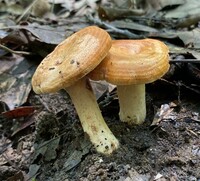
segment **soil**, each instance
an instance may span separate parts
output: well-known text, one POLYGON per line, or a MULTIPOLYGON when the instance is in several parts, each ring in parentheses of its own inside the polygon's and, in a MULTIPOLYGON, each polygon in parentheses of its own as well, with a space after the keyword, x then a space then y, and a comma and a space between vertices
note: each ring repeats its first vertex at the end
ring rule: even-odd
MULTIPOLYGON (((107 123, 114 134, 119 140, 121 147, 110 156, 105 156, 96 152, 89 141, 88 137, 83 132, 76 112, 67 94, 62 92, 54 94, 39 96, 32 94, 29 101, 36 105, 40 105, 43 107, 30 118, 35 121, 35 125, 27 128, 16 134, 14 138, 10 137, 12 141, 11 147, 15 149, 19 147, 19 141, 23 135, 24 139, 24 143, 30 143, 30 148, 24 147, 24 150, 29 150, 29 156, 24 161, 20 157, 20 162, 15 160, 7 163, 0 169, 1 180, 5 180, 10 177, 21 171, 27 178, 33 176, 39 181, 103 181, 146 181, 150 180, 167 181, 191 181, 200 181, 200 125, 198 113, 200 104, 196 98, 198 95, 185 91, 181 92, 181 97, 177 97, 178 93, 173 89, 166 90, 166 84, 161 91, 161 85, 147 85, 147 118, 144 124, 139 126, 131 126, 119 121, 118 114, 119 109, 116 97, 106 105, 101 107, 103 115, 107 123), (162 104, 170 106, 170 113, 166 113, 163 118, 161 114, 157 120, 155 116, 162 104), (41 147, 46 148, 46 152, 41 151, 41 147), (155 125, 151 125, 153 119, 155 125), (28 168, 29 172, 27 176, 28 168)), ((6 125, 6 122, 2 122, 2 126, 7 128, 11 125, 6 125)))

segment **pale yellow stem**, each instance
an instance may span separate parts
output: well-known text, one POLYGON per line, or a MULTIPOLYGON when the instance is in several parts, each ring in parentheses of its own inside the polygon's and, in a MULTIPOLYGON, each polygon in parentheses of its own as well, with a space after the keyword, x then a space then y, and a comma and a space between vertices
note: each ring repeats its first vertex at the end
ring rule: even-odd
POLYGON ((117 94, 118 94, 120 110, 119 115, 121 121, 126 122, 129 124, 142 124, 144 121, 146 116, 146 112, 145 93, 145 84, 142 84, 138 85, 123 85, 117 86, 117 94))
POLYGON ((97 102, 92 90, 89 80, 88 81, 85 77, 77 82, 73 85, 65 89, 69 94, 73 102, 77 112, 83 128, 84 132, 87 133, 91 141, 94 145, 97 151, 104 154, 110 154, 119 147, 119 143, 118 141, 108 127, 104 120, 97 102))

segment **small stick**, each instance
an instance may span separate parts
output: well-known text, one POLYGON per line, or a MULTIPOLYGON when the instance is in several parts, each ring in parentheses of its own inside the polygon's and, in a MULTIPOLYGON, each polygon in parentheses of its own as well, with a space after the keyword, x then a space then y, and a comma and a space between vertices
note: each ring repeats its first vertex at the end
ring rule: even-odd
POLYGON ((182 59, 178 60, 174 59, 170 59, 170 63, 200 63, 200 60, 194 59, 182 59))
POLYGON ((123 30, 115 27, 107 23, 102 21, 98 18, 95 18, 90 15, 87 16, 87 17, 89 21, 90 21, 97 25, 105 28, 110 29, 109 31, 108 29, 109 32, 121 34, 126 36, 126 37, 135 39, 144 38, 142 35, 138 35, 131 32, 127 30, 123 30))
POLYGON ((33 6, 38 0, 34 0, 25 10, 21 15, 16 21, 18 24, 24 16, 30 11, 31 11, 31 10, 33 6))
POLYGON ((0 43, 0 48, 1 48, 9 52, 14 54, 25 55, 31 55, 31 53, 30 52, 20 51, 15 51, 1 44, 0 43))

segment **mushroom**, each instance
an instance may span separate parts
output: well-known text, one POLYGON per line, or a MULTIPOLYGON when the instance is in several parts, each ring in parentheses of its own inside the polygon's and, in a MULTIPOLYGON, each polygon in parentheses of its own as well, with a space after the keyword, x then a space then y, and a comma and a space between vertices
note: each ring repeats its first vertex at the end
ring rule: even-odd
POLYGON ((112 84, 117 85, 117 91, 119 102, 120 109, 119 116, 122 122, 126 122, 130 124, 141 124, 144 122, 146 115, 145 88, 145 83, 150 83, 158 79, 164 75, 168 71, 169 67, 169 61, 168 48, 165 44, 158 40, 150 39, 145 39, 141 40, 113 40, 111 49, 110 49, 109 53, 105 58, 89 75, 90 78, 94 80, 105 80, 112 84))
POLYGON ((75 33, 59 44, 54 50, 54 51, 45 57, 36 70, 33 76, 32 81, 33 90, 38 94, 43 93, 52 93, 62 89, 66 90, 71 98, 77 112, 84 131, 89 137, 91 141, 94 145, 97 151, 104 154, 111 154, 114 150, 118 148, 119 142, 108 127, 104 120, 89 81, 86 75, 95 68, 103 59, 107 54, 111 46, 112 41, 108 33, 102 29, 95 26, 89 26, 75 33))

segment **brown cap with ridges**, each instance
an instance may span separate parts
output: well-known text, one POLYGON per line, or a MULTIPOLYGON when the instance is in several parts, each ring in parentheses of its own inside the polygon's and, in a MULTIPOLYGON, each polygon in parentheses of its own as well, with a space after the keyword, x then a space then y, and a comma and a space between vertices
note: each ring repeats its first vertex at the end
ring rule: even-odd
POLYGON ((104 30, 95 26, 89 26, 75 33, 62 42, 56 47, 52 53, 51 53, 45 58, 43 60, 36 70, 35 74, 33 75, 32 82, 33 90, 37 93, 46 93, 55 92, 63 88, 65 88, 71 85, 83 77, 95 68, 103 59, 107 54, 111 46, 111 39, 108 33, 104 30))
POLYGON ((143 84, 149 83, 154 81, 161 77, 168 71, 169 67, 169 50, 167 46, 162 42, 158 40, 150 39, 145 39, 141 40, 112 40, 112 46, 109 52, 105 59, 89 74, 89 77, 94 80, 105 80, 113 84, 118 85, 143 84))

